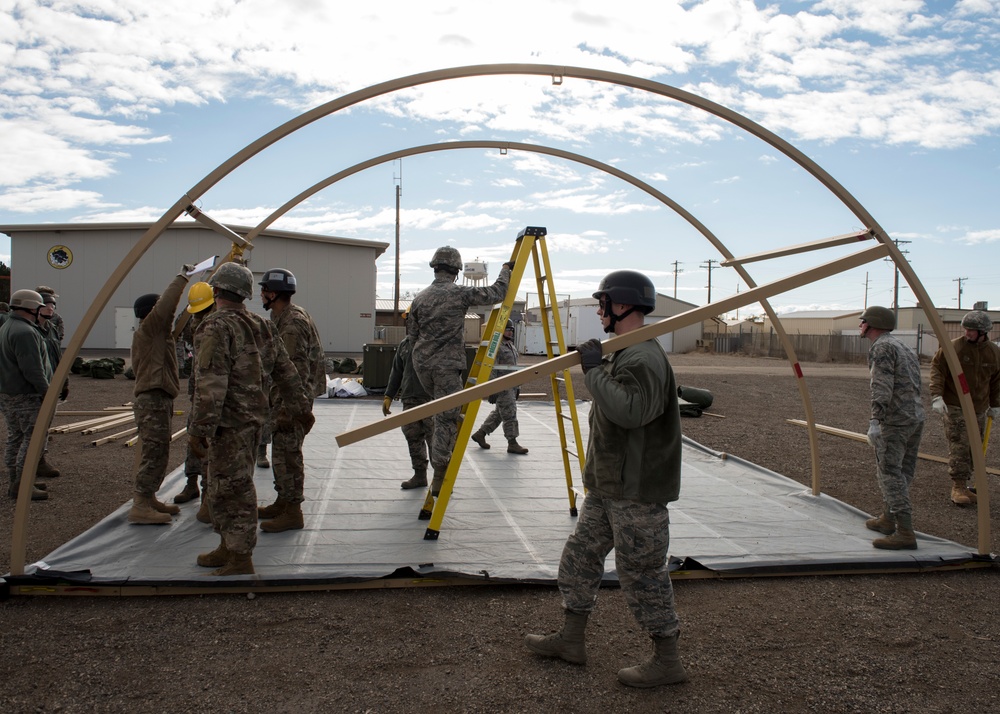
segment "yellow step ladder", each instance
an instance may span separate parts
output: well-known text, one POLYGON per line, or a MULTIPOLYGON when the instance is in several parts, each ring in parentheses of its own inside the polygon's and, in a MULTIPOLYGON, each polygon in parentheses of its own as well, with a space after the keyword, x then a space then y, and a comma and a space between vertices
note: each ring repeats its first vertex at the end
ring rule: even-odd
MULTIPOLYGON (((544 238, 547 232, 544 227, 527 227, 518 234, 510 261, 514 264, 504 301, 492 310, 466 382, 467 389, 489 379, 499 348, 500 342, 530 256, 533 262, 539 298, 544 339, 548 358, 555 356, 555 348, 562 354, 566 354, 566 346, 556 302, 550 264, 544 238)), ((577 516, 576 492, 573 486, 571 457, 575 457, 582 474, 584 457, 575 400, 570 374, 568 369, 550 376, 571 515, 577 516), (569 449, 566 422, 571 422, 576 451, 569 449), (562 398, 564 392, 566 401, 564 406, 562 398)), ((474 427, 481 400, 476 400, 464 405, 454 448, 438 498, 434 498, 429 490, 418 519, 430 521, 424 540, 437 540, 451 494, 474 427)))

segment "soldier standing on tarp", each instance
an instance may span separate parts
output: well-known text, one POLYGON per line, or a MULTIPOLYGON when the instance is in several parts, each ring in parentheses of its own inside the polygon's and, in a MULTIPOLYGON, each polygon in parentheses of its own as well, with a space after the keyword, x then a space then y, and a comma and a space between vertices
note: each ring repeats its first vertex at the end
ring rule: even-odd
MULTIPOLYGON (((488 287, 459 286, 455 282, 463 266, 460 251, 450 246, 445 246, 436 250, 429 264, 434 271, 434 282, 416 296, 411 307, 407 330, 413 345, 412 357, 415 370, 425 390, 434 400, 459 391, 463 388, 463 373, 467 366, 463 335, 467 309, 474 305, 493 305, 504 300, 514 262, 504 263, 496 282, 488 287)), ((437 413, 434 418, 433 448, 431 458, 433 469, 431 494, 436 497, 443 482, 455 443, 461 410, 457 407, 437 413)))
MULTIPOLYGON (((507 453, 523 455, 528 453, 528 449, 518 444, 519 428, 516 401, 516 388, 495 393, 495 407, 477 431, 471 437, 482 449, 490 449, 490 444, 485 440, 502 422, 504 435, 508 442, 507 453)), ((517 366, 517 352, 514 343, 514 324, 509 319, 506 324, 495 361, 496 365, 517 366)))

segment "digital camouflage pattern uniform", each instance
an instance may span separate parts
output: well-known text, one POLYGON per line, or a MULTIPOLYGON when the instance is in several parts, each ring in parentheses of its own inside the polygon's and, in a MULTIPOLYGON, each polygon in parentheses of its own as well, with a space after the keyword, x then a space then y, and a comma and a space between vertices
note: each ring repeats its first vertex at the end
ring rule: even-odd
POLYGON ((142 497, 153 497, 160 487, 168 466, 174 398, 179 394, 179 382, 177 356, 173 334, 174 315, 188 279, 185 275, 178 275, 170 283, 147 316, 143 318, 133 334, 131 350, 131 362, 135 377, 133 410, 140 440, 140 462, 135 478, 135 492, 142 497))
MULTIPOLYGON (((487 417, 480 428, 483 433, 490 434, 502 423, 504 436, 508 441, 516 439, 519 435, 519 426, 517 417, 516 396, 515 389, 501 391, 496 394, 495 408, 487 417)), ((517 352, 513 341, 503 337, 500 342, 496 358, 495 365, 517 366, 517 352)), ((507 372, 493 368, 494 376, 501 376, 507 372)))
POLYGON ((10 493, 16 494, 30 441, 44 395, 48 388, 52 375, 52 369, 42 335, 39 329, 17 311, 12 311, 0 328, 0 404, 7 426, 7 438, 4 461, 10 480, 10 493))
POLYGON ((263 388, 264 376, 271 375, 280 390, 285 408, 293 417, 309 412, 312 403, 272 323, 240 306, 218 307, 204 319, 195 334, 195 391, 189 435, 209 439, 208 501, 213 523, 229 551, 236 554, 251 554, 256 543, 257 499, 253 481, 257 446, 268 406, 268 397, 263 388))
MULTIPOLYGON (((985 432, 986 412, 991 407, 1000 406, 1000 347, 988 340, 972 344, 964 336, 951 341, 964 373, 977 417, 977 424, 981 435, 985 432)), ((949 474, 952 480, 965 485, 972 475, 973 465, 967 430, 958 395, 943 350, 939 349, 932 361, 931 370, 930 393, 932 397, 942 396, 948 411, 943 416, 949 452, 949 474)))
MULTIPOLYGON (((326 391, 325 357, 322 342, 314 322, 304 308, 289 303, 285 309, 272 318, 275 327, 283 343, 287 353, 310 397, 319 396, 326 391)), ((271 462, 274 475, 274 484, 278 497, 289 503, 302 503, 304 499, 304 463, 302 450, 305 434, 301 424, 283 417, 281 412, 284 407, 280 392, 272 382, 270 401, 273 425, 271 462)))
POLYGON ((595 606, 607 556, 614 547, 617 574, 628 605, 637 622, 655 638, 669 637, 679 631, 671 580, 668 573, 669 519, 667 504, 679 498, 681 471, 681 433, 676 381, 664 351, 657 341, 650 340, 603 357, 601 366, 588 370, 584 380, 593 397, 589 419, 590 428, 583 479, 588 490, 575 531, 565 544, 559 567, 558 584, 567 611, 588 615, 595 606))
POLYGON ((877 467, 877 481, 887 508, 894 517, 898 514, 912 515, 910 492, 918 456, 918 449, 924 422, 924 413, 920 397, 920 368, 916 354, 889 332, 884 332, 873 341, 868 354, 868 362, 871 378, 871 419, 878 422, 881 436, 874 444, 877 467))
MULTIPOLYGON (((398 345, 392 362, 385 395, 391 399, 400 398, 404 411, 430 401, 430 397, 424 389, 414 370, 412 358, 412 343, 408 335, 398 345)), ((402 426, 402 432, 407 441, 412 468, 416 471, 426 470, 432 450, 434 422, 433 417, 428 417, 402 426)))
MULTIPOLYGON (((471 305, 493 305, 504 300, 511 273, 510 268, 504 265, 495 283, 488 287, 461 286, 456 284, 453 276, 444 271, 436 271, 434 281, 413 300, 407 324, 407 333, 413 343, 412 356, 414 369, 425 391, 434 399, 458 392, 463 388, 463 373, 467 366, 464 336, 465 315, 471 305)), ((455 408, 438 413, 434 418, 432 461, 436 479, 442 478, 450 460, 456 437, 461 408, 455 408)))

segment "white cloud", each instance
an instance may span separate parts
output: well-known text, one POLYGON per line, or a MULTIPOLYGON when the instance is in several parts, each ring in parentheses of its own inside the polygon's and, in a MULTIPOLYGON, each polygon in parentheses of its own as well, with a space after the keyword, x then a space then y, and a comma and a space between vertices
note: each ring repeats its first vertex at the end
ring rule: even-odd
POLYGON ((969 231, 958 240, 968 245, 975 245, 1000 241, 1000 229, 988 229, 990 230, 969 231))

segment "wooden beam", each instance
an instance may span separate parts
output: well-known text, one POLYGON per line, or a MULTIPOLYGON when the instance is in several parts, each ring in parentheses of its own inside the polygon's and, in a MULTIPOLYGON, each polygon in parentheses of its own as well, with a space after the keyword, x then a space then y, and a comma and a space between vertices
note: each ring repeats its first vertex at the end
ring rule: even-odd
POLYGON ((866 230, 819 240, 778 249, 766 251, 737 258, 736 257, 720 261, 720 266, 729 267, 780 257, 836 246, 856 243, 861 241, 874 239, 874 235, 867 228, 866 230))

